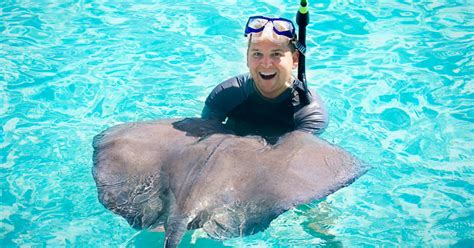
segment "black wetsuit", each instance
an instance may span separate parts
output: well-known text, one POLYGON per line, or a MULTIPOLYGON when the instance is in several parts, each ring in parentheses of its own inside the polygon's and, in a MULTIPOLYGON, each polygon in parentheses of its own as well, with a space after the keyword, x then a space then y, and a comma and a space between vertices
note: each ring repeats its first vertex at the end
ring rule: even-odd
POLYGON ((326 110, 320 97, 316 94, 305 90, 302 82, 298 80, 294 80, 292 86, 275 99, 269 99, 262 96, 256 88, 254 81, 248 73, 227 80, 215 87, 206 100, 204 108, 202 112, 202 118, 218 120, 222 122, 227 118, 226 125, 239 135, 247 135, 251 134, 260 135, 266 137, 272 137, 279 136, 289 131, 298 130, 310 133, 322 133, 327 125, 328 121, 328 115, 326 110))

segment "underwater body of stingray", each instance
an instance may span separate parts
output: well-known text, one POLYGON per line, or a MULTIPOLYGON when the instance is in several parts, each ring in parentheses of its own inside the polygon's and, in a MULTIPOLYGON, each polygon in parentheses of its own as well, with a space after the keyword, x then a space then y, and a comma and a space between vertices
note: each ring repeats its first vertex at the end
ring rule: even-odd
POLYGON ((256 136, 235 136, 220 123, 196 118, 165 120, 124 124, 107 129, 94 138, 94 159, 93 175, 97 185, 100 201, 106 208, 123 217, 136 229, 151 228, 164 225, 166 234, 165 247, 176 247, 186 230, 201 228, 212 238, 223 239, 254 234, 267 228, 272 220, 287 210, 298 205, 320 199, 349 184, 368 170, 359 160, 344 150, 313 135, 297 131, 291 132, 283 136, 273 145, 267 143, 263 138, 256 136))

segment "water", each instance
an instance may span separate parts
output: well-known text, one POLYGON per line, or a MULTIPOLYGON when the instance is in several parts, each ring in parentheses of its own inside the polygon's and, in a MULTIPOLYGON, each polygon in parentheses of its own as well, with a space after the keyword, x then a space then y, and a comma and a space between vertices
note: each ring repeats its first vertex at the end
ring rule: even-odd
MULTIPOLYGON (((144 247, 162 244, 163 233, 136 232, 121 218, 108 211, 98 202, 95 185, 91 175, 92 137, 100 131, 117 123, 175 117, 198 116, 208 93, 220 81, 246 71, 243 27, 248 16, 257 14, 282 16, 293 20, 298 1, 182 1, 39 1, 17 1, 3 0, 0 4, 0 199, 0 246, 144 247)), ((315 88, 326 102, 331 116, 330 125, 322 137, 345 148, 375 167, 361 179, 321 201, 299 207, 282 215, 264 232, 248 237, 219 242, 208 239, 198 232, 186 234, 182 246, 311 247, 317 245, 357 247, 370 246, 401 246, 474 247, 474 181, 473 156, 474 102, 473 97, 474 5, 472 1, 407 2, 403 1, 353 3, 346 1, 319 1, 310 3, 311 22, 308 28, 307 70, 310 87, 315 88)))

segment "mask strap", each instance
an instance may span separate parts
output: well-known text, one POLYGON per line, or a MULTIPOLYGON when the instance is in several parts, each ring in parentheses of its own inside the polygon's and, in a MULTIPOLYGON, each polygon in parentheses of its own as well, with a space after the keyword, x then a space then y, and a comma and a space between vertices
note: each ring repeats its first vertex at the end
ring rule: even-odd
POLYGON ((306 47, 298 41, 296 40, 297 41, 293 41, 293 43, 298 51, 303 55, 305 55, 306 51, 306 47))

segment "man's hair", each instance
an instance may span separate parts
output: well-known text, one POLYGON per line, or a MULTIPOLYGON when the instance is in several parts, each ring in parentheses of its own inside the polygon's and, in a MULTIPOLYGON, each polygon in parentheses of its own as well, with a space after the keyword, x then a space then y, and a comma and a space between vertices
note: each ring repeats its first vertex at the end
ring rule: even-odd
POLYGON ((292 40, 290 40, 288 45, 290 49, 290 50, 293 54, 296 50, 297 52, 297 49, 294 41, 292 40))

